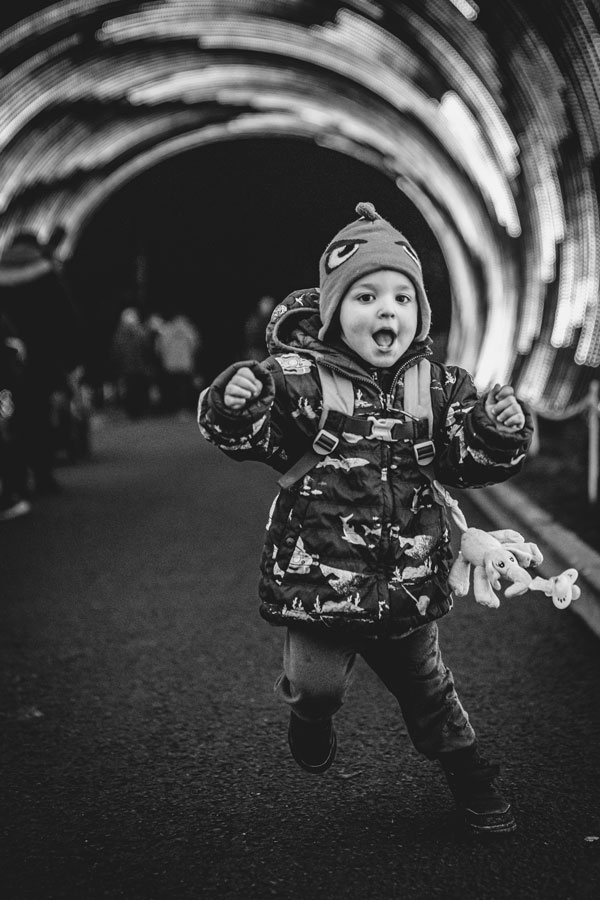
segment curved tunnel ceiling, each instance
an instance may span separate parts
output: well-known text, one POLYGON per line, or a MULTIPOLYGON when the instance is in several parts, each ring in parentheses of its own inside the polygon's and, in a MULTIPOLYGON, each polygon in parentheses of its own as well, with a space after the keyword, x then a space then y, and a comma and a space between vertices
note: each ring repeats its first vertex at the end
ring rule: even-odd
POLYGON ((260 137, 302 137, 366 163, 388 175, 393 190, 401 190, 423 214, 441 246, 451 278, 453 311, 448 356, 472 370, 480 387, 512 378, 522 395, 547 414, 568 412, 584 393, 600 362, 600 275, 598 203, 595 181, 600 147, 600 12, 593 0, 407 0, 403 2, 288 0, 64 0, 8 27, 0 37, 0 257, 21 231, 32 233, 63 262, 75 253, 82 230, 111 194, 157 163, 206 144, 260 137))

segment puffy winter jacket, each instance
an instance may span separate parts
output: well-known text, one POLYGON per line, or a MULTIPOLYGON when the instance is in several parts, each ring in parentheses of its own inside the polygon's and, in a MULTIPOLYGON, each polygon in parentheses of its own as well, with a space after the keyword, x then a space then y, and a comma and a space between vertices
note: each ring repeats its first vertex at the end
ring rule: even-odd
MULTIPOLYGON (((337 447, 322 458, 299 482, 279 492, 270 511, 262 560, 259 591, 262 616, 270 622, 283 625, 299 624, 356 631, 369 636, 395 636, 404 634, 450 611, 451 598, 447 580, 452 557, 446 509, 434 499, 431 483, 415 461, 412 439, 384 440, 344 432, 337 447)), ((261 460, 283 473, 309 449, 318 430, 323 397, 316 361, 348 377, 354 386, 354 416, 393 417, 403 406, 403 373, 420 359, 431 354, 428 341, 410 347, 385 391, 381 386, 381 372, 367 369, 348 349, 319 342, 318 291, 297 291, 276 308, 267 333, 270 356, 264 363, 249 363, 264 385, 262 396, 238 413, 224 406, 223 390, 237 368, 248 363, 238 363, 223 372, 199 398, 199 424, 202 435, 234 459, 261 460)), ((431 385, 435 478, 445 485, 464 488, 504 481, 519 470, 531 438, 531 417, 519 434, 501 434, 487 417, 470 375, 460 368, 431 363, 431 385)))

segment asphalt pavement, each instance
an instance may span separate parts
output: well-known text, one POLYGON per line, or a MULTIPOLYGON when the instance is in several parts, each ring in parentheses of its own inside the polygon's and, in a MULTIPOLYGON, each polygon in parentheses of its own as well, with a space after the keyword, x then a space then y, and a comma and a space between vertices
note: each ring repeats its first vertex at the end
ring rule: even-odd
MULTIPOLYGON (((512 798, 519 826, 513 835, 479 838, 462 833, 448 791, 437 767, 414 752, 394 701, 360 659, 350 697, 338 717, 339 756, 326 776, 307 776, 290 758, 286 743, 287 714, 271 691, 279 669, 283 632, 259 619, 256 598, 257 565, 267 513, 276 488, 274 473, 258 464, 234 464, 202 441, 193 420, 157 419, 135 422, 109 416, 94 432, 92 460, 57 470, 63 491, 36 501, 30 515, 0 524, 0 588, 2 600, 0 725, 2 895, 10 900, 163 900, 339 900, 521 900, 597 900, 600 896, 600 641, 575 614, 557 611, 540 593, 503 601, 499 610, 488 610, 465 597, 440 626, 443 652, 486 754, 503 765, 503 791, 512 798)), ((464 504, 469 523, 488 528, 477 509, 464 504)))

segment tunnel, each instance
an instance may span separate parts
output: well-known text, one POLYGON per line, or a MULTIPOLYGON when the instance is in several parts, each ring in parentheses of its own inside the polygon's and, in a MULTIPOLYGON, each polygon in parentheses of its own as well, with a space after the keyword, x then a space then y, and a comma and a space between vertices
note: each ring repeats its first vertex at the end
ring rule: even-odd
POLYGON ((180 309, 198 325, 203 345, 201 360, 203 377, 213 378, 224 366, 244 356, 244 321, 262 296, 281 298, 294 289, 318 284, 318 261, 323 248, 345 219, 355 218, 354 201, 368 196, 386 218, 404 223, 427 266, 429 296, 435 309, 434 332, 442 352, 449 327, 449 296, 447 271, 439 245, 416 207, 398 192, 390 193, 386 177, 360 162, 304 141, 277 138, 229 142, 189 153, 149 170, 111 198, 85 227, 73 259, 72 280, 85 307, 84 318, 101 338, 99 352, 107 345, 122 305, 138 301, 149 310, 161 314, 180 309), (135 260, 143 264, 143 285, 136 284, 135 260))
POLYGON ((88 364, 99 369, 120 309, 132 302, 148 312, 179 306, 196 321, 204 337, 206 375, 238 356, 244 319, 262 294, 276 296, 317 283, 319 256, 330 237, 351 218, 357 201, 369 200, 412 240, 424 262, 436 337, 445 358, 472 370, 479 388, 509 379, 540 414, 565 415, 583 398, 600 362, 597 168, 600 121, 597 72, 598 8, 594 2, 431 0, 420 2, 236 0, 66 0, 52 4, 26 2, 4 11, 0 39, 0 291, 10 308, 34 291, 43 306, 44 278, 60 282, 77 314, 88 364), (38 258, 17 253, 23 241, 38 248, 38 258))

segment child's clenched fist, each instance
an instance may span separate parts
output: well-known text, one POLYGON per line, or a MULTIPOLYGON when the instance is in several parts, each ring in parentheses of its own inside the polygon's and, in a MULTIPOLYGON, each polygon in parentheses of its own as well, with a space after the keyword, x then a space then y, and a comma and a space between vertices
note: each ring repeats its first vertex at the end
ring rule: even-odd
POLYGON ((235 373, 226 386, 224 392, 224 400, 225 406, 235 410, 243 409, 250 401, 259 397, 263 389, 263 384, 254 374, 250 368, 242 365, 235 373))
POLYGON ((485 402, 485 411, 489 418, 497 425, 500 430, 517 431, 521 430, 525 424, 525 418, 522 408, 517 399, 511 386, 507 385, 500 386, 496 384, 489 392, 485 402))

